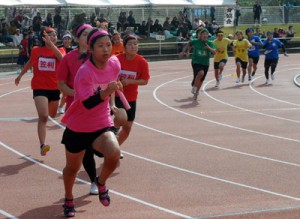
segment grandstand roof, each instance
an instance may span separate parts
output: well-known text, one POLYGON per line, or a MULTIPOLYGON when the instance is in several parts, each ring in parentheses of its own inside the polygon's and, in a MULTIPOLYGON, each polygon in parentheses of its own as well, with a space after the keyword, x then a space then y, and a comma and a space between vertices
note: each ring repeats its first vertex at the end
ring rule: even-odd
POLYGON ((4 0, 0 2, 0 6, 6 6, 29 5, 38 5, 36 6, 45 5, 77 5, 100 6, 119 6, 128 5, 132 6, 137 5, 168 5, 172 6, 176 5, 193 6, 208 6, 215 5, 213 6, 222 5, 235 5, 237 0, 125 0, 127 1, 121 0, 95 0, 91 1, 81 0, 42 0, 44 1, 38 0, 4 0))

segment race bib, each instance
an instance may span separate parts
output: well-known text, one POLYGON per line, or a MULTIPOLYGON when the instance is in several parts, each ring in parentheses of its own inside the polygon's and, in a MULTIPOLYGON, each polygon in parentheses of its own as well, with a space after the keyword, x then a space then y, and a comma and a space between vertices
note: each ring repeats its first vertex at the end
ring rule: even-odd
POLYGON ((119 78, 121 81, 125 79, 136 79, 137 73, 138 72, 129 71, 125 70, 121 70, 119 74, 119 78))
POLYGON ((54 58, 50 58, 40 57, 38 61, 38 69, 41 71, 55 71, 56 67, 56 59, 54 58))

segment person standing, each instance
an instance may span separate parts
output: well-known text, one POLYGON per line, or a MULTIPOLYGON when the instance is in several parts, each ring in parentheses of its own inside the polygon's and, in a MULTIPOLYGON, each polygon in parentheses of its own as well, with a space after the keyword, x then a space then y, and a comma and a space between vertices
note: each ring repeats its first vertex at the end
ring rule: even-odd
POLYGON ((56 74, 56 72, 61 60, 65 54, 65 49, 56 47, 57 39, 56 31, 52 28, 48 28, 41 32, 42 45, 39 47, 33 47, 30 58, 22 70, 19 76, 15 80, 15 84, 19 85, 21 79, 26 72, 33 66, 33 77, 31 81, 31 87, 33 91, 33 97, 37 112, 38 116, 38 134, 40 145, 40 154, 44 157, 51 147, 45 143, 46 137, 46 127, 48 119, 48 116, 54 118, 57 112, 60 96, 60 92, 58 88, 58 84, 56 74))
POLYGON ((224 38, 224 32, 220 30, 219 29, 216 33, 217 39, 216 38, 213 42, 216 48, 216 53, 214 57, 214 71, 216 82, 216 83, 215 87, 219 87, 220 81, 222 78, 222 73, 227 62, 228 58, 228 53, 227 49, 229 45, 230 46, 232 42, 230 39, 226 38, 224 38))
POLYGON ((192 85, 192 91, 191 91, 194 96, 194 100, 197 100, 199 93, 199 91, 206 77, 209 68, 209 64, 210 54, 216 55, 215 46, 212 41, 208 40, 208 30, 204 28, 202 29, 198 29, 196 33, 197 39, 193 39, 189 41, 189 42, 184 49, 183 53, 184 53, 188 50, 190 50, 192 46, 193 47, 192 58, 193 78, 192 85))
POLYGON ((239 24, 239 19, 241 15, 241 9, 240 4, 238 1, 236 2, 235 11, 234 26, 236 26, 236 28, 239 24))
POLYGON ((248 40, 243 37, 243 33, 240 31, 236 31, 236 36, 237 38, 238 39, 233 41, 234 54, 236 65, 236 70, 237 78, 236 83, 240 83, 240 79, 241 67, 242 69, 242 84, 244 81, 248 64, 248 47, 249 49, 252 45, 248 40))
POLYGON ((266 80, 265 84, 268 85, 270 84, 269 75, 269 70, 271 67, 271 79, 274 80, 275 80, 275 76, 274 74, 278 63, 279 57, 279 55, 278 48, 282 48, 283 51, 285 56, 288 56, 284 45, 281 41, 275 38, 273 38, 273 32, 269 31, 267 33, 267 38, 263 43, 263 49, 265 50, 264 55, 265 53, 265 60, 264 64, 265 72, 265 76, 266 80))
MULTIPOLYGON (((110 205, 110 200, 109 191, 106 186, 106 181, 117 167, 120 156, 120 150, 118 141, 113 131, 113 120, 110 114, 111 111, 110 102, 115 100, 110 97, 117 90, 122 88, 122 84, 118 79, 118 75, 121 69, 120 63, 116 57, 111 55, 112 46, 110 37, 107 31, 94 28, 89 34, 87 38, 90 53, 90 57, 79 69, 75 77, 74 84, 74 100, 61 121, 66 124, 66 128, 63 134, 62 142, 65 146, 66 160, 66 164, 63 170, 63 175, 65 194, 65 198, 63 206, 65 217, 74 217, 76 212, 73 198, 73 188, 76 176, 81 166, 82 161, 86 151, 89 148, 103 154, 104 158, 103 166, 100 172, 99 176, 95 177, 94 181, 98 188, 100 203, 106 207, 110 205)), ((112 108, 115 103, 112 102, 112 108)))
MULTIPOLYGON (((126 140, 129 137, 133 123, 135 119, 137 103, 138 95, 138 87, 140 86, 147 85, 150 78, 149 68, 148 63, 144 57, 138 54, 138 42, 137 38, 133 35, 129 35, 124 37, 123 41, 124 45, 125 53, 119 54, 118 53, 117 57, 121 64, 121 70, 119 75, 119 79, 122 83, 124 91, 124 94, 129 103, 131 108, 128 110, 126 110, 128 120, 125 125, 123 125, 118 135, 118 141, 121 146, 126 140)), ((115 100, 117 108, 125 108, 119 96, 117 94, 115 100)))
POLYGON ((23 33, 23 38, 19 46, 19 54, 17 64, 20 65, 20 70, 19 68, 18 72, 21 72, 24 67, 24 65, 28 62, 29 58, 28 47, 28 35, 27 33, 23 33))
POLYGON ((260 16, 262 12, 262 9, 260 4, 259 1, 256 1, 256 2, 253 6, 254 24, 255 24, 257 19, 258 24, 262 23, 260 21, 260 16))
POLYGON ((248 40, 252 45, 248 50, 249 65, 248 66, 248 79, 249 83, 252 79, 252 76, 254 76, 257 70, 257 65, 259 61, 260 55, 260 47, 262 46, 262 42, 259 36, 254 35, 254 30, 251 28, 247 28, 245 32, 248 38, 248 40))

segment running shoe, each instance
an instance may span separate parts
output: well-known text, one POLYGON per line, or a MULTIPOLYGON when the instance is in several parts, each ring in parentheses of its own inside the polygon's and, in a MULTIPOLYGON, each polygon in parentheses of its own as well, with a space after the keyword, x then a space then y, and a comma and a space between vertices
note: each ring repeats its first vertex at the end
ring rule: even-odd
POLYGON ((64 209, 64 213, 65 217, 74 217, 75 215, 76 209, 75 211, 73 198, 72 200, 69 200, 65 199, 63 207, 64 209))
POLYGON ((108 194, 109 190, 108 189, 107 190, 105 185, 100 185, 98 181, 98 178, 100 177, 96 177, 94 181, 98 188, 99 194, 98 192, 99 196, 99 200, 102 204, 103 205, 106 207, 110 205, 110 196, 108 194))
POLYGON ((120 159, 123 159, 124 157, 123 153, 121 151, 120 155, 120 159))
POLYGON ((48 151, 50 150, 50 146, 48 145, 42 144, 40 147, 40 152, 41 156, 45 156, 48 151))
POLYGON ((244 83, 245 79, 245 76, 242 76, 242 78, 241 82, 244 83))
POLYGON ((215 87, 218 88, 220 84, 219 80, 218 82, 217 80, 216 83, 215 87))
POLYGON ((271 84, 270 83, 269 79, 267 79, 265 83, 267 85, 271 84))
POLYGON ((275 73, 271 74, 271 79, 274 80, 275 80, 275 75, 273 74, 275 73))
POLYGON ((199 93, 200 92, 196 92, 193 97, 194 100, 197 100, 199 93))
POLYGON ((222 73, 219 73, 218 78, 220 82, 222 79, 222 73))
POLYGON ((240 78, 237 78, 236 83, 240 83, 240 78))
POLYGON ((65 110, 61 107, 58 108, 58 113, 60 114, 64 114, 65 112, 65 110))
POLYGON ((90 194, 93 195, 98 195, 98 188, 96 184, 95 183, 94 181, 91 185, 90 190, 90 194))
POLYGON ((197 87, 195 86, 193 86, 191 92, 193 94, 195 94, 197 91, 197 87))
POLYGON ((251 75, 254 76, 256 72, 254 70, 251 75))
POLYGON ((248 81, 251 81, 252 79, 252 78, 249 74, 248 81))

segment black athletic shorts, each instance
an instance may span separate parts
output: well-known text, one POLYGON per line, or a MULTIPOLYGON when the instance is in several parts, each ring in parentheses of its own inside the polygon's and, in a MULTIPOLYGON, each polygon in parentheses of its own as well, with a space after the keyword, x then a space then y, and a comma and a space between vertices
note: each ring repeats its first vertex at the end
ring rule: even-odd
POLYGON ((95 132, 86 133, 80 132, 75 132, 67 128, 64 131, 61 143, 65 145, 66 150, 70 152, 71 153, 78 153, 89 148, 93 150, 92 145, 95 139, 104 133, 109 131, 114 132, 112 127, 108 127, 95 132))
POLYGON ((240 59, 241 58, 236 58, 235 60, 237 64, 238 62, 242 64, 241 65, 242 69, 247 69, 248 63, 249 62, 245 62, 240 59))
POLYGON ((254 64, 258 64, 259 60, 260 57, 258 56, 259 57, 248 56, 249 59, 252 59, 254 64))
MULTIPOLYGON (((136 101, 128 101, 131 108, 128 110, 126 110, 127 115, 128 119, 128 121, 132 122, 133 121, 135 120, 136 110, 136 101)), ((118 97, 115 98, 115 103, 117 108, 122 108, 126 109, 125 108, 120 98, 118 97)))
POLYGON ((43 96, 47 97, 49 102, 53 101, 57 101, 60 100, 60 91, 58 90, 45 90, 40 89, 36 90, 33 90, 33 98, 37 97, 38 96, 43 96))

